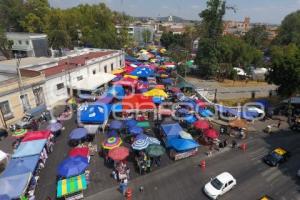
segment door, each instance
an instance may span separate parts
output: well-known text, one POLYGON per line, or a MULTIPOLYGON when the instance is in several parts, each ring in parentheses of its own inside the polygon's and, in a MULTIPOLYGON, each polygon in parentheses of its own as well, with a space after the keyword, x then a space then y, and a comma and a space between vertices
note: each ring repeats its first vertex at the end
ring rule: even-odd
POLYGON ((24 111, 25 112, 31 109, 30 103, 29 102, 28 95, 26 94, 22 95, 20 97, 23 107, 24 111))
POLYGON ((223 194, 227 192, 232 188, 234 183, 232 179, 231 181, 229 181, 226 185, 225 183, 226 188, 225 186, 224 189, 223 194))

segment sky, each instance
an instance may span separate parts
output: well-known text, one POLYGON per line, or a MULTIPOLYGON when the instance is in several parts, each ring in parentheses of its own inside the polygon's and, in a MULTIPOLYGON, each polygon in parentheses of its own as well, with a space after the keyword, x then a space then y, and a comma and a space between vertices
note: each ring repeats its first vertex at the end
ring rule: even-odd
MULTIPOLYGON (((199 20, 198 13, 206 7, 206 0, 49 0, 51 7, 67 8, 75 6, 79 4, 96 4, 102 2, 104 3, 113 10, 124 12, 132 16, 138 16, 161 17, 170 15, 182 17, 183 19, 199 20)), ((236 13, 229 10, 224 18, 227 20, 237 20, 242 21, 246 16, 251 18, 251 22, 258 22, 274 24, 280 24, 286 15, 297 10, 300 10, 300 0, 227 0, 227 5, 236 7, 236 13)))

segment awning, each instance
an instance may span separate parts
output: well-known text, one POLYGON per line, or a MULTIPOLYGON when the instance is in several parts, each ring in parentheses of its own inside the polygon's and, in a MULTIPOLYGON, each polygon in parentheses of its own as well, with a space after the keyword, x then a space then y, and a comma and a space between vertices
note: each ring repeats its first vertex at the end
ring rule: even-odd
POLYGON ((16 199, 20 198, 20 196, 24 194, 26 190, 30 180, 32 176, 32 175, 29 171, 29 173, 22 174, 14 176, 7 177, 3 177, 5 178, 0 177, 0 184, 1 188, 0 191, 0 195, 7 195, 12 199, 16 199))
POLYGON ((47 140, 46 139, 42 139, 40 140, 36 140, 24 142, 21 142, 19 146, 16 150, 14 154, 13 153, 12 158, 27 157, 25 156, 39 155, 43 149, 45 145, 47 140))
POLYGON ((105 104, 98 102, 100 103, 96 103, 82 106, 79 108, 79 118, 80 122, 90 124, 103 124, 108 118, 110 114, 111 110, 111 105, 109 104, 105 104))
POLYGON ((48 139, 51 133, 51 131, 49 130, 42 130, 40 131, 34 131, 28 132, 26 133, 24 139, 23 137, 22 142, 37 140, 44 139, 48 139))
POLYGON ((72 83, 72 89, 88 91, 93 91, 97 89, 99 87, 109 82, 115 78, 116 76, 112 74, 108 73, 101 73, 100 71, 100 73, 86 77, 79 81, 73 82, 72 83))
POLYGON ((64 196, 68 195, 85 190, 87 188, 87 184, 86 179, 84 174, 81 175, 67 179, 59 180, 57 184, 57 198, 60 198, 64 196))
POLYGON ((122 102, 122 106, 123 110, 152 110, 156 107, 152 100, 152 97, 148 97, 144 96, 141 94, 135 94, 133 95, 125 96, 122 102))
POLYGON ((161 127, 165 136, 168 138, 175 138, 173 137, 178 138, 180 136, 180 132, 183 131, 182 127, 177 123, 173 123, 175 124, 162 124, 161 127))

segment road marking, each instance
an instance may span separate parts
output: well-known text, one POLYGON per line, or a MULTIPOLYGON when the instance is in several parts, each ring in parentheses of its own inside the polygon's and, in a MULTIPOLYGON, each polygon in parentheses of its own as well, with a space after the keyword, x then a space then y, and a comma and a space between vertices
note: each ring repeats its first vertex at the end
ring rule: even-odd
POLYGON ((266 177, 266 181, 269 182, 273 181, 275 179, 282 174, 287 171, 287 168, 283 168, 283 169, 278 170, 275 172, 271 174, 269 175, 271 176, 266 177))
POLYGON ((267 150, 263 147, 260 147, 260 148, 254 151, 250 152, 250 155, 256 155, 257 153, 262 154, 259 152, 263 152, 267 150))

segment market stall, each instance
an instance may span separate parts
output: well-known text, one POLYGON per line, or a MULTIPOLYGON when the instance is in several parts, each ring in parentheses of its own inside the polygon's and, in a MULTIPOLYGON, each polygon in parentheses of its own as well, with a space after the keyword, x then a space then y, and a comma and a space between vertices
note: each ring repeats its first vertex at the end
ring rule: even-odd
POLYGON ((59 180, 57 184, 57 190, 56 197, 62 199, 70 200, 74 200, 83 199, 84 197, 82 191, 86 189, 87 189, 87 182, 84 174, 81 174, 81 175, 73 177, 66 179, 59 180))

